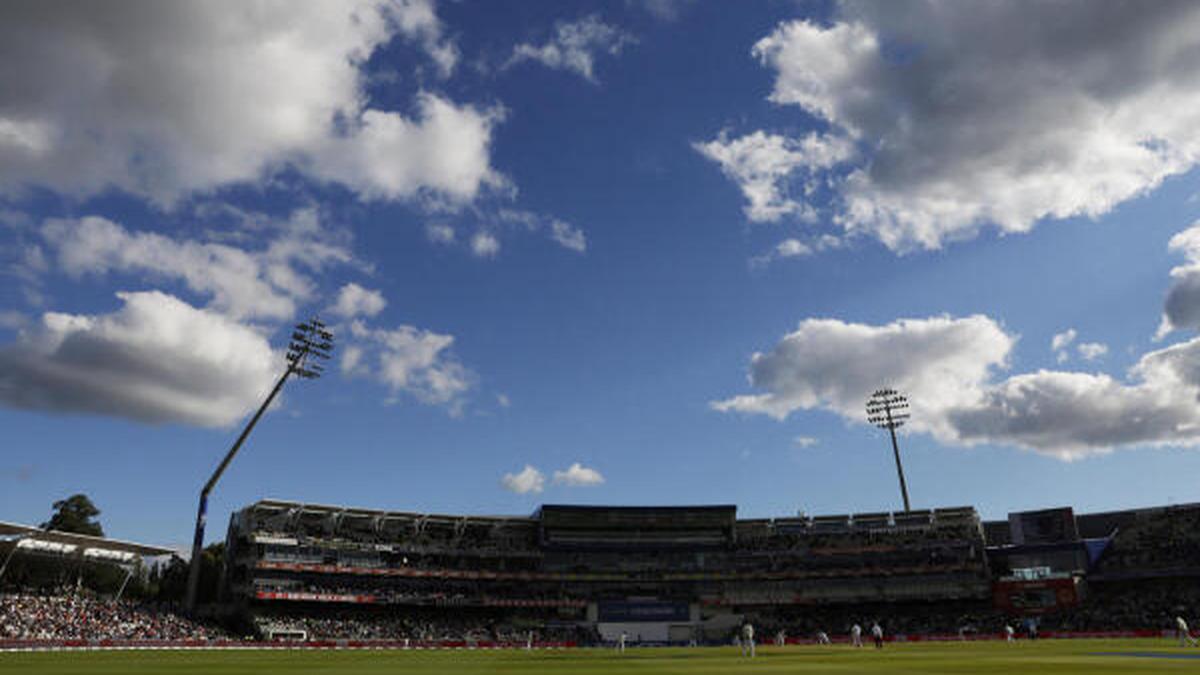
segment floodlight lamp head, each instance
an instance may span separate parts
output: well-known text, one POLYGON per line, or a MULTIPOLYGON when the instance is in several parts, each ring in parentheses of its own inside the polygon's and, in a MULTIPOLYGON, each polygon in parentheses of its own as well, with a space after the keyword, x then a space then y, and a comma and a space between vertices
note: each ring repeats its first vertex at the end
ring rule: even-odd
POLYGON ((907 398, 893 388, 881 388, 873 393, 866 403, 866 409, 869 423, 881 428, 894 429, 903 425, 909 416, 908 410, 909 406, 907 398))

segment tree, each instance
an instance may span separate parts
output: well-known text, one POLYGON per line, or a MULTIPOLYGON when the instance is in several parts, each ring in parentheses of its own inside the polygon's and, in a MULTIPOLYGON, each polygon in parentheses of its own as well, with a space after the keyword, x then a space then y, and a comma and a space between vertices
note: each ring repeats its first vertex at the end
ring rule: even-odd
POLYGON ((64 500, 60 500, 53 503, 54 512, 50 520, 40 525, 42 529, 102 537, 104 536, 103 530, 99 522, 95 519, 101 512, 85 494, 75 494, 64 500))

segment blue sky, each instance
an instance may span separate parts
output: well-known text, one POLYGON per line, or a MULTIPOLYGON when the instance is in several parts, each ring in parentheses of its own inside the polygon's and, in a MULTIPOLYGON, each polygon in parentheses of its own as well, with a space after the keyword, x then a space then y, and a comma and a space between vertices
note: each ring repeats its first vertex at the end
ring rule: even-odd
POLYGON ((317 312, 337 328, 338 355, 323 380, 291 382, 213 494, 208 538, 221 538, 227 513, 261 497, 416 511, 524 514, 544 502, 637 504, 736 503, 744 516, 899 509, 887 437, 864 424, 862 402, 879 385, 908 392, 914 416, 901 441, 914 506, 975 505, 989 518, 1018 509, 1064 505, 1087 511, 1198 500, 1200 359, 1200 214, 1196 10, 1185 3, 1128 8, 997 4, 716 3, 661 0, 583 3, 410 2, 320 5, 118 3, 95 15, 52 3, 0 8, 0 169, 0 426, 0 519, 38 523, 55 499, 85 491, 99 504, 109 535, 179 545, 187 541, 198 489, 279 372, 290 325, 317 312))

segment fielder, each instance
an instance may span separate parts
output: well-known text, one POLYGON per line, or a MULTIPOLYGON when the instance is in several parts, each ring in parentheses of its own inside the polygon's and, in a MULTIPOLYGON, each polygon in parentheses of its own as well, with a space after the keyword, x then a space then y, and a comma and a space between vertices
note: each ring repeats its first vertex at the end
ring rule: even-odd
POLYGON ((742 656, 747 656, 747 651, 750 658, 754 658, 756 654, 754 636, 754 628, 752 624, 748 622, 742 626, 741 643, 742 656))
POLYGON ((851 643, 853 647, 860 648, 862 647, 862 629, 860 625, 856 623, 851 627, 851 643))
POLYGON ((1191 636, 1188 625, 1182 616, 1176 616, 1175 621, 1180 647, 1193 646, 1200 646, 1195 638, 1191 636))
POLYGON ((882 649, 883 645, 883 630, 879 624, 876 621, 872 626, 871 631, 876 649, 882 649))

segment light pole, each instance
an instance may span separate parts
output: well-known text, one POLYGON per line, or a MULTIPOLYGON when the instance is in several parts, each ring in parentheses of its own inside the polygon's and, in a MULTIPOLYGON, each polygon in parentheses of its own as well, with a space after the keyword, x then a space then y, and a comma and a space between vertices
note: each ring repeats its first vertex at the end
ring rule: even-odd
POLYGON ((911 511, 907 487, 900 457, 895 429, 904 424, 909 417, 908 410, 909 406, 907 398, 902 394, 893 389, 886 388, 875 391, 865 404, 869 422, 880 428, 886 428, 890 434, 905 512, 911 511))
POLYGON ((194 612, 196 604, 205 526, 208 496, 256 424, 278 394, 289 377, 293 375, 308 379, 318 378, 323 371, 320 361, 329 359, 333 348, 333 335, 319 319, 315 318, 296 326, 292 334, 286 358, 288 366, 258 410, 250 420, 231 448, 201 490, 188 578, 186 608, 189 613, 194 612))

